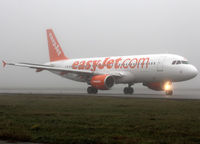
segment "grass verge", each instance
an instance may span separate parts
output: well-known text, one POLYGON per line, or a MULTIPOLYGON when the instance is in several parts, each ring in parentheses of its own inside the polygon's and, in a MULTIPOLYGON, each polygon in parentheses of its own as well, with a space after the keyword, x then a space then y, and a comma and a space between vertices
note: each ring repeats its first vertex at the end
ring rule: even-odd
POLYGON ((124 144, 142 144, 146 143, 151 144, 181 144, 185 143, 190 144, 200 143, 200 100, 177 100, 157 99, 127 98, 107 97, 85 96, 43 95, 0 95, 0 139, 46 143, 52 143, 63 144, 67 143, 90 144, 92 143, 97 144, 117 144, 115 143, 124 144))

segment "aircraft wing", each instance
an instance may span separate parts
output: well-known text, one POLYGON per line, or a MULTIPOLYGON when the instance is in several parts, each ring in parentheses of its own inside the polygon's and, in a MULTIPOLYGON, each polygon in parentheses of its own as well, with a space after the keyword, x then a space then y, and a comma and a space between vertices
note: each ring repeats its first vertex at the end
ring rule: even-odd
MULTIPOLYGON (((67 68, 52 66, 52 65, 32 64, 34 63, 8 63, 4 61, 2 61, 3 63, 3 67, 7 66, 5 65, 17 66, 22 67, 26 67, 34 69, 36 69, 36 72, 39 72, 44 70, 53 71, 57 71, 62 73, 63 72, 72 73, 82 75, 99 75, 104 74, 106 73, 92 72, 94 71, 79 70, 67 69, 67 68)), ((109 75, 111 75, 115 77, 120 77, 123 75, 119 73, 115 73, 115 72, 113 73, 109 73, 109 75)), ((107 72, 106 74, 108 74, 107 72)))
POLYGON ((79 74, 93 74, 95 73, 91 71, 77 70, 69 69, 61 67, 57 67, 49 65, 34 64, 32 63, 6 63, 4 60, 3 63, 4 68, 7 64, 8 65, 23 67, 26 67, 36 69, 36 72, 39 72, 45 70, 54 71, 65 72, 69 72, 79 74))

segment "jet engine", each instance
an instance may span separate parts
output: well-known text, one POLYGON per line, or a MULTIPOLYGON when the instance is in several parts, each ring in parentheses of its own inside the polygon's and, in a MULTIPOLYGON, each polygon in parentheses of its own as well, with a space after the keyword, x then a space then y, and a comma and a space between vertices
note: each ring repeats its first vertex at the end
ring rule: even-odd
POLYGON ((98 89, 105 90, 110 89, 114 84, 114 78, 111 76, 106 74, 104 75, 97 75, 92 77, 90 83, 92 86, 98 89))

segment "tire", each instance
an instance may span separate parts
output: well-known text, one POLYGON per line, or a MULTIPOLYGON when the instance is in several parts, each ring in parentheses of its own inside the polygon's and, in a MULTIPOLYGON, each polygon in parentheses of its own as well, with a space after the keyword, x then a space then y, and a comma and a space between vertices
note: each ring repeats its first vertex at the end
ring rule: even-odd
POLYGON ((92 87, 88 87, 87 90, 88 94, 92 94, 92 87))
POLYGON ((93 87, 93 94, 97 94, 98 90, 97 89, 93 87))
POLYGON ((166 95, 173 95, 173 91, 171 89, 170 91, 166 91, 166 95))
POLYGON ((88 87, 87 90, 88 94, 97 94, 98 90, 96 88, 92 87, 88 87))
POLYGON ((128 94, 133 94, 134 90, 131 86, 129 89, 128 87, 128 94))
POLYGON ((124 90, 124 94, 133 94, 134 90, 132 87, 125 87, 124 90))
POLYGON ((125 87, 124 90, 124 94, 128 94, 128 87, 125 87))

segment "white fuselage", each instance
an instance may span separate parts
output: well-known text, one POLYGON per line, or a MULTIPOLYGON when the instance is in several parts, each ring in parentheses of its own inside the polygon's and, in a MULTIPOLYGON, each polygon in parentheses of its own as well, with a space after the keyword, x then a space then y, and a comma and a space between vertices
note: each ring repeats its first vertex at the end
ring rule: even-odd
MULTIPOLYGON (((142 55, 122 56, 100 57, 95 58, 91 58, 71 59, 60 61, 46 63, 49 65, 75 70, 95 72, 102 73, 111 74, 115 73, 122 76, 114 83, 138 83, 153 82, 157 82, 170 81, 175 82, 188 80, 196 76, 198 72, 196 68, 192 65, 188 63, 186 59, 181 56, 170 54, 156 54, 154 55, 142 55), (176 64, 172 64, 175 60, 176 64)), ((82 82, 87 82, 87 77, 78 75, 80 74, 51 71, 52 72, 69 79, 82 82)))

